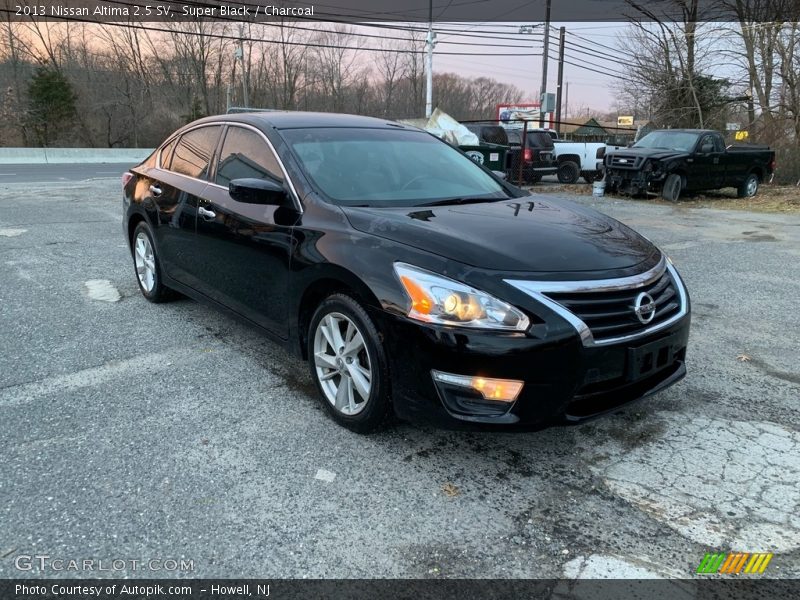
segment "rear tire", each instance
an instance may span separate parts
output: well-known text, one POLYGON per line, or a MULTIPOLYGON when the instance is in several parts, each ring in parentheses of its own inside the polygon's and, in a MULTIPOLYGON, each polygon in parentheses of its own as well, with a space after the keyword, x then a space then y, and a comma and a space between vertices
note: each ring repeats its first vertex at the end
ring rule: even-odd
POLYGON ((750 173, 742 185, 737 188, 737 198, 752 198, 757 194, 759 187, 759 177, 754 173, 750 173))
POLYGON ((357 301, 346 294, 336 293, 325 299, 316 310, 310 322, 308 333, 308 356, 311 376, 320 394, 320 399, 328 412, 337 423, 357 433, 370 433, 385 427, 392 413, 388 363, 381 336, 369 315, 357 301))
POLYGON ((160 303, 174 299, 178 295, 163 284, 162 272, 151 229, 146 222, 142 221, 135 228, 132 237, 131 247, 137 281, 142 294, 149 302, 160 303))
POLYGON ((580 169, 578 164, 572 161, 564 161, 558 165, 557 177, 560 183, 565 184, 573 184, 577 182, 580 174, 580 169))
POLYGON ((682 179, 680 175, 674 173, 667 176, 661 191, 661 197, 665 200, 672 202, 677 202, 680 196, 682 185, 682 179))

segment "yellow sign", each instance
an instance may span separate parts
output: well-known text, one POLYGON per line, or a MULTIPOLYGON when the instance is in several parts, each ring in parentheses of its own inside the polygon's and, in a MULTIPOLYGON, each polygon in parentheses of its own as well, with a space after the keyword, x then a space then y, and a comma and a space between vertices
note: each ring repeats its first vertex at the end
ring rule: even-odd
POLYGON ((634 117, 632 116, 618 116, 617 120, 617 124, 620 126, 629 126, 633 125, 634 121, 634 117))
POLYGON ((749 132, 747 131, 736 131, 735 135, 735 139, 739 141, 748 139, 749 137, 749 132))

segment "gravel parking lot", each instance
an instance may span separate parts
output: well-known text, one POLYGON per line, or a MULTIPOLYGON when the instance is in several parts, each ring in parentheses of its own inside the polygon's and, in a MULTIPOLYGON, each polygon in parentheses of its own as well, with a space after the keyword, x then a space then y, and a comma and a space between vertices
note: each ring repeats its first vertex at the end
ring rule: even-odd
POLYGON ((708 550, 776 553, 765 575, 780 578, 800 577, 800 310, 800 217, 649 205, 645 202, 582 199, 643 232, 671 255, 689 285, 694 311, 687 379, 667 391, 612 416, 576 427, 517 434, 448 432, 403 423, 382 434, 362 437, 335 425, 322 411, 304 365, 234 319, 187 299, 157 307, 141 298, 121 231, 120 187, 117 178, 78 182, 0 184, 0 578, 41 574, 18 571, 13 564, 20 554, 47 554, 57 559, 192 559, 193 572, 121 571, 117 576, 276 577, 689 577, 708 550), (108 280, 112 287, 104 291, 90 280, 108 280))

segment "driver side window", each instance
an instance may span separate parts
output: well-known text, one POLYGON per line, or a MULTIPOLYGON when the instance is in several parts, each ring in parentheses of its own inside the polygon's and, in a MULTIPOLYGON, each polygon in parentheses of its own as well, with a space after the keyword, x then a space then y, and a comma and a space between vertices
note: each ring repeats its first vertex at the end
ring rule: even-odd
POLYGON ((279 183, 283 183, 283 176, 276 158, 259 134, 241 127, 229 126, 220 155, 216 176, 216 184, 227 188, 231 180, 242 178, 270 179, 279 183))
POLYGON ((719 151, 715 142, 715 136, 709 135, 705 135, 701 140, 699 148, 701 153, 710 153, 719 151))

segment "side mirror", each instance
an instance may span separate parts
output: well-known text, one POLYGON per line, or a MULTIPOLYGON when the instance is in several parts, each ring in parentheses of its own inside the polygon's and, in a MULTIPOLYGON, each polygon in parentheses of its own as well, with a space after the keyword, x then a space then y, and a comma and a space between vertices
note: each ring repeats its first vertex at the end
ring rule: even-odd
POLYGON ((714 147, 713 143, 704 143, 701 147, 700 152, 703 154, 709 154, 713 152, 714 151, 714 147))
POLYGON ((274 205, 281 206, 286 204, 287 196, 281 184, 269 179, 245 178, 232 180, 229 184, 229 194, 231 198, 239 202, 251 204, 274 205))

